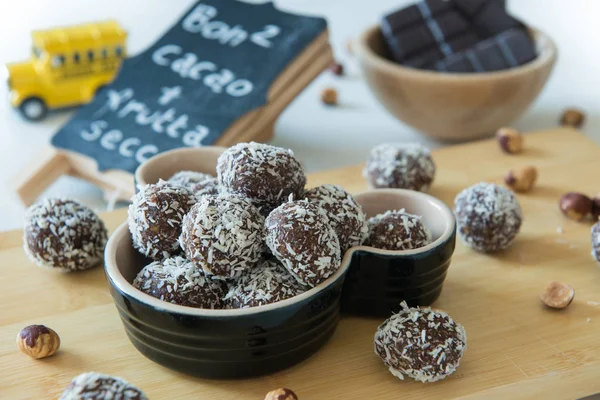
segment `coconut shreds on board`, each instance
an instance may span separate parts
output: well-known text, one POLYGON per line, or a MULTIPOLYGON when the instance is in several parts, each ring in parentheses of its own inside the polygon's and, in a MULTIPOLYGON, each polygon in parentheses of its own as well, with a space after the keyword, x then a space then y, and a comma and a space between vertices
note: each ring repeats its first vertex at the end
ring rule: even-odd
POLYGON ((338 270, 341 260, 341 252, 338 238, 325 213, 320 207, 305 200, 299 201, 289 201, 271 212, 266 221, 266 243, 270 250, 292 275, 302 284, 313 287, 322 282, 338 270))
POLYGON ((148 400, 147 396, 139 389, 129 383, 121 378, 95 372, 86 372, 75 377, 58 400, 148 400))
POLYGON ((186 306, 212 309, 221 308, 221 299, 224 293, 221 285, 208 277, 190 261, 181 256, 177 256, 160 261, 155 261, 143 268, 134 279, 133 286, 142 291, 163 301, 186 306))
POLYGON ((512 191, 501 186, 489 183, 481 182, 462 191, 456 196, 454 210, 456 215, 459 235, 464 242, 478 251, 495 251, 504 249, 509 246, 520 229, 523 216, 519 203, 512 191))
POLYGON ((421 221, 422 217, 408 213, 403 209, 399 210, 389 210, 382 214, 376 215, 368 220, 369 234, 367 244, 379 248, 391 250, 406 250, 419 248, 428 245, 432 240, 431 233, 421 221))
POLYGON ((190 191, 181 186, 161 180, 156 184, 149 184, 141 187, 139 192, 134 196, 128 210, 128 224, 134 246, 144 255, 153 259, 161 259, 168 258, 179 251, 178 238, 180 234, 183 216, 188 212, 196 200, 190 191))
POLYGON ((280 264, 274 260, 267 260, 262 262, 259 266, 245 273, 237 280, 231 283, 229 290, 224 300, 234 308, 245 308, 263 305, 273 303, 296 296, 306 291, 306 288, 300 285, 292 275, 280 264))
POLYGON ((401 379, 407 376, 421 382, 434 382, 445 378, 454 372, 458 366, 467 346, 467 339, 466 332, 463 326, 456 322, 445 312, 427 307, 423 308, 409 308, 406 302, 402 302, 400 312, 391 316, 378 327, 374 340, 375 353, 380 357, 393 375, 401 379))
POLYGON ((326 184, 311 189, 306 192, 305 197, 311 202, 317 204, 325 210, 327 215, 337 234, 342 252, 351 247, 360 245, 367 239, 368 231, 366 216, 361 207, 352 196, 341 187, 337 185, 326 184))
POLYGON ((182 231, 179 242, 187 257, 206 273, 212 276, 223 279, 232 279, 238 277, 245 271, 254 267, 260 259, 260 254, 263 248, 264 226, 264 218, 256 208, 245 198, 225 193, 214 196, 204 196, 190 211, 184 218, 182 231))
POLYGON ((82 270, 95 266, 101 262, 107 238, 107 232, 103 223, 93 211, 77 201, 59 198, 46 198, 32 205, 26 212, 24 234, 24 249, 29 258, 39 266, 61 269, 67 271, 82 270))
POLYGON ((363 173, 365 177, 370 180, 372 185, 376 187, 382 187, 403 188, 421 191, 427 191, 435 175, 435 165, 432 159, 429 149, 418 143, 386 143, 377 146, 372 149, 365 169, 363 173))

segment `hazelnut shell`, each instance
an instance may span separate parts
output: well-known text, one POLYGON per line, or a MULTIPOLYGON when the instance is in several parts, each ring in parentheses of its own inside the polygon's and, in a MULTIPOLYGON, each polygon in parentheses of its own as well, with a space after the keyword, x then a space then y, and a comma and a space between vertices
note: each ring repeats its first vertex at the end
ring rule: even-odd
POLYGON ((593 204, 592 199, 585 195, 580 193, 573 192, 569 192, 562 196, 559 203, 560 208, 564 215, 573 220, 580 221, 584 219, 591 213, 593 204))
POLYGON ((30 325, 21 330, 17 337, 17 344, 20 350, 24 353, 35 359, 40 359, 54 355, 60 347, 60 339, 57 333, 53 330, 43 325, 30 325))
POLYGON ((562 309, 567 307, 571 303, 574 298, 575 292, 573 288, 563 283, 553 281, 549 282, 545 290, 542 294, 541 297, 542 302, 547 306, 551 308, 558 309, 562 309))
POLYGON ((291 390, 286 388, 279 388, 272 391, 271 391, 265 396, 265 400, 298 400, 298 396, 291 390))

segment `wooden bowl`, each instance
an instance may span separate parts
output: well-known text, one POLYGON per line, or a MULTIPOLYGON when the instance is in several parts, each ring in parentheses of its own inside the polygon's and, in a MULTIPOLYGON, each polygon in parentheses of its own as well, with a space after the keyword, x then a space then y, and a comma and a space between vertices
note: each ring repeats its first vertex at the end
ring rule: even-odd
POLYGON ((486 73, 449 73, 415 69, 400 65, 387 58, 387 49, 379 26, 373 26, 365 31, 356 42, 356 52, 361 69, 372 92, 382 105, 394 116, 405 123, 419 130, 425 135, 446 141, 464 141, 492 135, 498 128, 509 125, 526 111, 544 86, 554 66, 557 55, 556 46, 548 36, 537 30, 531 30, 537 47, 538 57, 525 65, 510 69, 486 73))

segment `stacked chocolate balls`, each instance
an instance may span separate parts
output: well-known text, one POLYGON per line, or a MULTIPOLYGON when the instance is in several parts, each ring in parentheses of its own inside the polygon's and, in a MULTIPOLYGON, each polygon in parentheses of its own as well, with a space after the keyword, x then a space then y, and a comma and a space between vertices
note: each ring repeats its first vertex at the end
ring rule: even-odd
POLYGON ((346 250, 365 241, 368 231, 366 218, 359 204, 341 186, 325 185, 305 191, 306 178, 301 165, 290 150, 257 143, 242 143, 228 149, 219 157, 216 177, 188 171, 179 172, 170 179, 143 187, 133 200, 129 210, 129 226, 134 247, 154 261, 142 269, 134 281, 134 286, 145 293, 171 303, 199 308, 243 308, 264 305, 291 298, 323 282, 337 271, 346 250))

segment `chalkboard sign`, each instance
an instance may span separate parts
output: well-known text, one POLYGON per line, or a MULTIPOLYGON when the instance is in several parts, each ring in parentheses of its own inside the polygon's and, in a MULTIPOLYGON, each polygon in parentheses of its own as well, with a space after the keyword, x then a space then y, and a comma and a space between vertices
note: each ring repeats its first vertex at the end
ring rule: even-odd
POLYGON ((272 3, 252 4, 234 0, 203 0, 197 2, 166 34, 142 54, 124 61, 117 79, 108 87, 102 90, 91 103, 80 108, 72 119, 56 133, 52 140, 53 146, 86 155, 96 160, 100 171, 117 169, 133 173, 139 164, 157 153, 183 146, 203 146, 215 143, 232 123, 248 112, 267 104, 267 93, 274 80, 308 46, 327 29, 325 19, 291 14, 277 10, 272 3))

